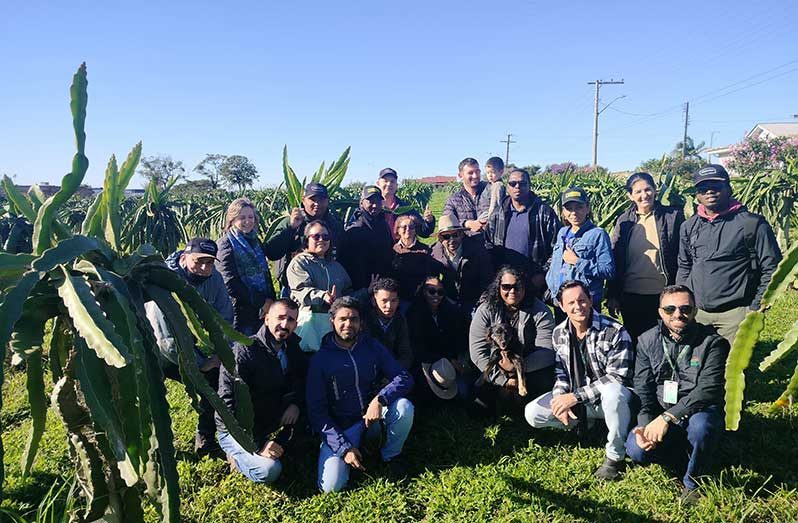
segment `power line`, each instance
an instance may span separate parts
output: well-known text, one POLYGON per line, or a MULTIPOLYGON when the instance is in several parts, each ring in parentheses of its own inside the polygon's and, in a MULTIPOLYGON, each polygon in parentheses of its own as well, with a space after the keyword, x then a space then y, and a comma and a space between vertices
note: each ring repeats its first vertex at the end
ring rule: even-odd
POLYGON ((599 114, 613 102, 620 98, 620 97, 612 101, 600 111, 599 106, 600 96, 599 98, 600 87, 603 85, 620 85, 624 84, 624 80, 616 81, 612 80, 608 81, 596 80, 592 82, 588 82, 588 85, 595 85, 594 112, 593 140, 592 163, 594 169, 597 165, 598 128, 599 114))
POLYGON ((500 143, 506 143, 505 165, 509 165, 509 152, 510 144, 513 143, 518 143, 515 141, 511 140, 512 134, 508 132, 506 140, 501 140, 500 143))

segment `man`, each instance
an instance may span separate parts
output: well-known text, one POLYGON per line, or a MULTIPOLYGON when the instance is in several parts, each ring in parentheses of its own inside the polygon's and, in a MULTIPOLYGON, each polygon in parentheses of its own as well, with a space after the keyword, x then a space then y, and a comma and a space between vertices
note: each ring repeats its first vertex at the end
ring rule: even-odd
POLYGON ((419 227, 418 231, 418 235, 425 238, 429 237, 435 230, 435 219, 428 206, 424 209, 423 218, 416 210, 412 209, 399 213, 394 212, 397 208, 409 206, 411 204, 396 196, 398 185, 398 174, 394 169, 387 167, 380 171, 376 185, 380 188, 383 198, 383 208, 385 212, 386 222, 391 233, 394 242, 398 241, 398 237, 394 231, 394 225, 397 217, 401 215, 410 215, 414 216, 419 227))
POLYGON ((304 405, 306 362, 299 346, 299 338, 293 333, 297 325, 298 305, 290 299, 282 298, 273 302, 269 307, 260 330, 251 337, 253 343, 249 346, 236 343, 233 348, 235 356, 235 376, 222 366, 219 383, 219 395, 231 412, 235 412, 238 400, 236 389, 239 380, 247 385, 254 414, 253 438, 257 449, 255 453, 248 452, 229 434, 220 416, 216 416, 219 442, 232 466, 253 482, 270 483, 276 480, 282 469, 281 459, 287 451, 304 405))
POLYGON ((277 227, 270 241, 271 249, 279 249, 282 254, 276 265, 276 276, 284 291, 288 288, 286 277, 287 266, 296 252, 300 251, 302 247, 302 240, 305 226, 312 221, 318 220, 324 223, 330 233, 334 257, 344 234, 344 226, 342 221, 334 212, 329 209, 329 195, 326 186, 320 183, 309 183, 304 189, 301 209, 294 209, 277 227))
POLYGON ((481 173, 478 162, 473 158, 466 158, 458 165, 458 176, 463 184, 463 188, 451 195, 446 201, 442 214, 452 216, 455 222, 467 229, 472 234, 478 234, 482 232, 487 220, 487 213, 490 203, 490 192, 486 191, 487 183, 481 180, 481 173))
POLYGON ((407 321, 402 314, 398 314, 400 300, 399 295, 400 288, 398 282, 391 278, 380 278, 369 286, 370 306, 365 319, 365 331, 387 348, 392 355, 405 370, 409 370, 413 364, 414 356, 411 345, 407 321))
POLYGON ((533 427, 569 428, 586 423, 590 419, 604 419, 608 432, 604 463, 596 470, 595 477, 604 480, 617 480, 624 469, 625 443, 631 418, 630 405, 632 398, 631 386, 634 358, 630 337, 622 325, 594 310, 589 287, 583 282, 572 280, 561 285, 557 297, 558 303, 567 316, 566 320, 554 329, 553 344, 556 353, 555 368, 557 379, 552 392, 542 395, 527 405, 525 415, 527 421, 533 427))
MULTIPOLYGON (((206 238, 197 237, 189 241, 184 250, 175 252, 167 258, 166 263, 169 268, 191 284, 204 299, 229 323, 233 324, 233 307, 221 275, 214 267, 217 251, 216 243, 206 238)), ((178 363, 177 347, 166 318, 152 300, 145 305, 146 315, 152 326, 161 352, 164 375, 171 379, 181 381, 178 363)), ((215 436, 214 410, 205 397, 201 396, 199 417, 195 441, 195 452, 200 456, 208 455, 219 451, 215 436)), ((196 362, 214 391, 218 385, 220 360, 215 354, 207 357, 195 347, 196 362)))
POLYGON ((381 457, 395 473, 400 474, 402 466, 399 456, 413 424, 414 406, 406 397, 414 385, 412 377, 391 355, 387 349, 367 334, 361 334, 361 305, 355 298, 346 296, 336 300, 330 310, 333 331, 324 336, 320 350, 312 357, 307 382, 307 400, 309 417, 313 430, 321 434, 322 440, 318 463, 318 486, 322 492, 340 491, 346 486, 351 468, 365 471, 360 449, 362 437, 380 437, 382 422, 385 427, 385 441, 381 449, 381 457), (378 388, 383 381, 388 381, 382 388, 378 388))
POLYGON ((531 190, 529 173, 521 169, 514 169, 509 173, 507 185, 508 197, 502 201, 500 209, 492 214, 487 226, 486 236, 488 247, 491 251, 494 267, 509 264, 530 274, 537 291, 541 292, 546 288, 545 274, 549 266, 556 239, 561 223, 556 212, 531 190))
POLYGON ((687 286, 694 292, 698 308, 696 320, 701 323, 714 326, 732 345, 739 326, 749 310, 758 310, 763 294, 781 258, 781 253, 771 227, 762 216, 748 211, 741 202, 733 199, 728 173, 722 166, 712 164, 697 171, 694 175, 695 190, 699 205, 695 214, 683 223, 680 229, 680 243, 676 284, 687 286))
POLYGON ((645 332, 638 338, 634 380, 634 388, 641 401, 637 427, 629 434, 626 443, 626 452, 635 463, 647 463, 656 461, 683 465, 682 459, 687 454, 689 459, 683 479, 682 499, 688 502, 696 501, 696 479, 706 472, 715 441, 723 429, 724 375, 729 343, 712 328, 695 321, 696 312, 695 299, 689 288, 681 285, 664 287, 660 297, 659 313, 662 324, 645 332))
POLYGON ((343 244, 338 253, 341 263, 346 269, 352 281, 352 289, 362 289, 368 287, 372 280, 372 276, 386 276, 392 272, 391 264, 393 257, 393 240, 391 234, 388 230, 382 206, 383 202, 382 194, 379 188, 375 186, 366 186, 362 189, 359 209, 354 212, 352 218, 346 227, 343 244))
POLYGON ((444 267, 443 282, 447 296, 451 298, 458 303, 464 312, 471 313, 475 307, 480 296, 489 284, 493 276, 493 266, 489 255, 480 239, 465 236, 465 228, 454 222, 451 216, 443 215, 440 220, 437 236, 438 240, 431 248, 431 256, 444 267))

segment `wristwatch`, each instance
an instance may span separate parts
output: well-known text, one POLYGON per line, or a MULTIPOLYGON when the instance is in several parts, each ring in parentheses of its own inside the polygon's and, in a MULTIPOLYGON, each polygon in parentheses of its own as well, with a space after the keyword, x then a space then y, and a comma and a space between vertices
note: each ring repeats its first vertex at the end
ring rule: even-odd
POLYGON ((678 420, 671 414, 669 412, 665 411, 661 415, 666 422, 670 424, 676 424, 678 420))

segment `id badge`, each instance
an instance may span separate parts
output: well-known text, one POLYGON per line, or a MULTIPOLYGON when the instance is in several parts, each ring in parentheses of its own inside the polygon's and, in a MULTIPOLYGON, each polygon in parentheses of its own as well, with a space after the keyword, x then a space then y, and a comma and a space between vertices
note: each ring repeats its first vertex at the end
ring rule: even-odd
POLYGON ((670 404, 676 404, 678 401, 678 381, 667 380, 664 382, 663 393, 663 402, 670 404))

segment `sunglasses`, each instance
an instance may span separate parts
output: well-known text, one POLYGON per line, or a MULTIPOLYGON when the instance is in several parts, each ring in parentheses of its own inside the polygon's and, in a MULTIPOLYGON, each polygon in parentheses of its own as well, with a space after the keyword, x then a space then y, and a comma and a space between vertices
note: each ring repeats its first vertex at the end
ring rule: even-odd
POLYGON ((414 224, 405 224, 407 225, 402 225, 397 228, 400 230, 414 230, 416 229, 416 225, 414 224))
POLYGON ((715 192, 720 192, 725 186, 725 184, 721 182, 703 182, 696 186, 695 190, 697 194, 702 194, 710 191, 715 192))
POLYGON ((508 186, 515 188, 518 187, 523 187, 527 186, 527 183, 523 181, 519 181, 513 180, 514 181, 509 181, 507 182, 508 186))
POLYGON ((679 306, 670 305, 664 306, 659 308, 669 316, 673 315, 677 310, 682 314, 688 316, 693 312, 695 306, 689 305, 683 305, 679 306))
POLYGON ((442 234, 439 236, 442 241, 446 241, 454 239, 459 237, 461 233, 451 233, 447 234, 442 234))
POLYGON ((329 234, 321 233, 315 233, 317 234, 312 234, 307 237, 312 239, 316 242, 324 241, 325 242, 330 240, 330 236, 329 234))
POLYGON ((513 284, 505 283, 501 283, 500 286, 501 290, 507 292, 511 291, 516 291, 520 290, 521 286, 521 285, 517 283, 513 284))
POLYGON ((442 296, 444 295, 444 291, 445 290, 436 288, 437 287, 426 286, 425 291, 428 295, 433 296, 442 296))

